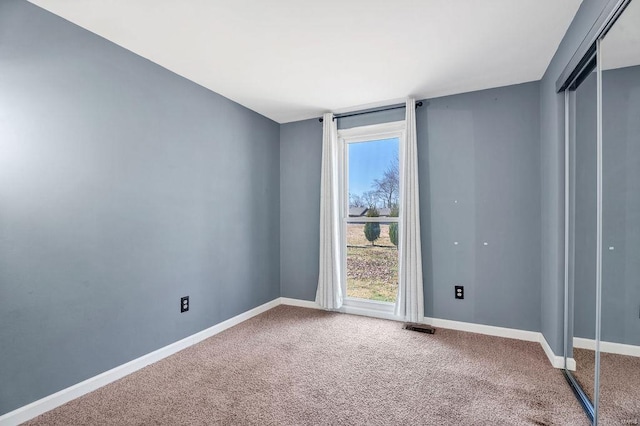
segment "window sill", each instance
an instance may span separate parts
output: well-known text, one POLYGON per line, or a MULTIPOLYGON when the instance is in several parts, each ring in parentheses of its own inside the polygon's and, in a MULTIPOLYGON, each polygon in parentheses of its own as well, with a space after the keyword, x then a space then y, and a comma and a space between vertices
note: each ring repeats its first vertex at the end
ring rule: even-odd
POLYGON ((395 303, 385 302, 346 297, 344 300, 343 307, 339 310, 344 313, 393 320, 398 321, 402 321, 402 319, 394 314, 395 303))

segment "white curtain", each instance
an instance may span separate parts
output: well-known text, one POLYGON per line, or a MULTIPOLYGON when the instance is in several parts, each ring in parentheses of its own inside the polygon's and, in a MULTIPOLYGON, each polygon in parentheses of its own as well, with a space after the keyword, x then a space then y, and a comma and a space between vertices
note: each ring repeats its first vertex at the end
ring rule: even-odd
POLYGON ((399 227, 399 283, 398 294, 394 313, 406 321, 417 322, 423 320, 424 312, 422 267, 419 203, 418 170, 417 145, 415 110, 415 99, 409 99, 406 103, 406 137, 404 149, 400 156, 401 167, 400 202, 400 213, 401 223, 399 227))
POLYGON ((341 253, 340 223, 338 147, 337 126, 331 113, 325 113, 323 117, 323 137, 321 179, 320 222, 320 245, 318 286, 316 296, 316 301, 323 309, 339 309, 343 302, 342 288, 341 253))

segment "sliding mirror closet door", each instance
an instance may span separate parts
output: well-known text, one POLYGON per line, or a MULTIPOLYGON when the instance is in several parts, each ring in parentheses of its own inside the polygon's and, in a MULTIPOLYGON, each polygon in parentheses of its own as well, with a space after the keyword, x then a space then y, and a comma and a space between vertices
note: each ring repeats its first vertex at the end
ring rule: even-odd
POLYGON ((596 252, 596 218, 597 138, 597 73, 593 69, 588 71, 575 89, 568 92, 569 139, 569 245, 568 271, 570 298, 573 302, 573 322, 569 317, 567 352, 575 361, 575 369, 572 373, 587 406, 587 411, 593 411, 595 375, 595 346, 596 268, 595 264, 596 252))
POLYGON ((599 44, 599 63, 601 76, 602 104, 602 269, 600 359, 600 381, 598 410, 598 424, 640 424, 640 0, 632 0, 599 44))

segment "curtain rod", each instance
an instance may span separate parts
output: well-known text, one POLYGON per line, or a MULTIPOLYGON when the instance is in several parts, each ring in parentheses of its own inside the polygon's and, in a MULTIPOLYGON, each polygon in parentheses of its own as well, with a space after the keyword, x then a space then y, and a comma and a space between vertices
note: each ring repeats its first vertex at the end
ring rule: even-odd
MULTIPOLYGON (((342 114, 334 115, 333 120, 340 118, 342 118, 362 115, 366 114, 379 112, 404 108, 406 108, 406 105, 401 105, 397 106, 375 109, 361 112, 342 114)), ((416 108, 421 107, 424 103, 421 101, 415 103, 416 108)), ((323 122, 323 118, 319 118, 319 122, 323 122)))

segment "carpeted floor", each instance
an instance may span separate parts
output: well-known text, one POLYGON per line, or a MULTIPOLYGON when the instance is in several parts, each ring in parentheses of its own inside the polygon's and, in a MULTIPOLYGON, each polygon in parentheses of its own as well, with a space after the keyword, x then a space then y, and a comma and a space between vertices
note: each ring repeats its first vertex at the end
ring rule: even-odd
MULTIPOLYGON (((607 425, 640 424, 640 358, 606 353, 601 353, 600 395, 599 424, 607 425)), ((588 396, 593 401, 595 362, 594 351, 574 348, 574 357, 577 367, 574 376, 588 396)))
POLYGON ((552 368, 539 344, 442 329, 431 335, 401 330, 402 323, 286 306, 280 306, 32 420, 29 425, 159 424, 228 425, 505 425, 587 425, 588 421, 560 371, 552 368))

